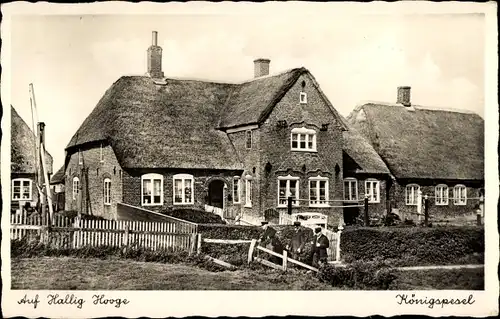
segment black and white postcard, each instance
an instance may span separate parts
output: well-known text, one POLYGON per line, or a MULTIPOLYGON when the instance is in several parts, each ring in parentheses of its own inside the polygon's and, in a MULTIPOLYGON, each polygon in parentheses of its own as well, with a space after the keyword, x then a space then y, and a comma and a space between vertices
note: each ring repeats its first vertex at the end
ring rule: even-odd
POLYGON ((497 206, 499 191, 498 165, 497 30, 496 3, 440 3, 416 1, 358 3, 272 2, 192 2, 180 3, 139 3, 113 2, 69 5, 19 2, 2 5, 1 150, 2 229, 2 307, 4 316, 87 318, 108 316, 145 317, 302 315, 307 316, 420 314, 434 316, 498 316, 498 251, 497 206))

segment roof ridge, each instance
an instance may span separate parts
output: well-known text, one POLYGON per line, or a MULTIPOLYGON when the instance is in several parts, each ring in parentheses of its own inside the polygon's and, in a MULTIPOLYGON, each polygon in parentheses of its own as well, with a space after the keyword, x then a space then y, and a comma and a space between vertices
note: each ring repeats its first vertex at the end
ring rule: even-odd
MULTIPOLYGON (((470 110, 454 108, 434 106, 426 106, 418 104, 410 104, 415 109, 428 110, 433 111, 437 111, 450 112, 468 114, 472 114, 479 115, 475 112, 470 110)), ((373 100, 364 100, 357 103, 353 111, 361 109, 365 105, 370 104, 374 104, 390 106, 399 107, 405 107, 403 104, 399 103, 386 102, 373 100)))
POLYGON ((285 70, 284 70, 278 73, 270 74, 263 76, 246 80, 241 82, 235 83, 236 84, 244 84, 259 80, 264 79, 280 76, 285 74, 300 70, 308 71, 307 70, 305 67, 295 67, 297 68, 293 68, 285 70))

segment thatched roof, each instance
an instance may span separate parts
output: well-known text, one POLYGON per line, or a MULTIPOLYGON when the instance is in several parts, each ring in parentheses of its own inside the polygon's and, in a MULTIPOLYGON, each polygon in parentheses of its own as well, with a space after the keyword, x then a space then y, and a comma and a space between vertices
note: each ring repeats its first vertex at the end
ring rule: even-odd
POLYGON ((359 165, 360 169, 358 173, 390 174, 390 172, 386 165, 370 143, 354 127, 350 127, 348 131, 343 131, 343 138, 344 152, 348 155, 359 165))
MULTIPOLYGON (((101 141, 108 141, 113 148, 121 166, 125 168, 182 168, 215 169, 242 169, 242 164, 223 129, 244 125, 261 123, 302 74, 309 74, 319 91, 320 89, 311 74, 304 68, 298 68, 273 76, 267 76, 238 84, 217 83, 195 80, 165 79, 166 84, 159 84, 147 76, 123 76, 109 88, 68 144, 67 149, 75 149, 84 144, 101 141)), ((346 125, 335 109, 329 104, 332 112, 338 115, 340 126, 346 125)))
POLYGON ((259 124, 263 122, 271 112, 276 105, 296 82, 300 76, 306 74, 310 76, 315 86, 339 121, 340 126, 345 128, 346 124, 324 95, 315 79, 309 71, 304 67, 292 69, 272 76, 266 76, 251 80, 234 86, 230 93, 229 98, 224 107, 219 126, 221 128, 228 128, 251 124, 259 124))
POLYGON ((65 173, 65 167, 64 165, 59 168, 59 170, 51 177, 50 182, 50 184, 57 184, 64 183, 65 173))
MULTIPOLYGON (((11 173, 17 174, 24 173, 33 174, 36 172, 35 143, 35 136, 33 132, 26 123, 19 115, 12 105, 11 108, 11 173)), ((45 162, 47 167, 48 173, 52 175, 53 167, 52 169, 53 161, 52 157, 46 150, 46 158, 45 162)))
POLYGON ((146 76, 124 76, 114 83, 106 92, 97 105, 72 138, 66 149, 74 148, 86 143, 106 140, 111 144, 121 166, 127 168, 187 168, 210 169, 242 169, 241 164, 226 133, 215 130, 219 117, 219 107, 227 100, 228 84, 187 80, 166 79, 166 85, 155 84, 154 80, 146 76))
POLYGON ((367 137, 389 168, 393 175, 398 178, 421 178, 451 180, 484 180, 484 120, 476 114, 464 111, 454 111, 416 106, 408 108, 398 104, 374 103, 367 103, 357 107, 347 119, 367 137))

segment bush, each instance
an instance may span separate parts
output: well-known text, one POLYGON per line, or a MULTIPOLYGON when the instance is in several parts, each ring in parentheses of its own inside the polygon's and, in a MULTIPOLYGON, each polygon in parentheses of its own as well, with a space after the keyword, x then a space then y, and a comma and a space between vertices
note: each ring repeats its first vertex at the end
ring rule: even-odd
POLYGON ((169 216, 196 223, 207 224, 226 224, 221 217, 213 213, 207 212, 201 209, 189 209, 185 208, 181 209, 177 209, 168 208, 159 212, 169 216))
POLYGON ((341 235, 341 245, 342 257, 346 262, 383 260, 390 261, 393 265, 404 266, 450 264, 468 255, 484 254, 484 229, 480 227, 444 227, 422 228, 397 228, 365 228, 347 229, 341 235))
POLYGON ((320 267, 317 277, 322 281, 330 284, 335 287, 361 289, 372 289, 387 290, 396 278, 395 271, 391 268, 382 263, 373 262, 371 263, 366 263, 356 262, 346 266, 337 266, 330 264, 325 264, 320 267))

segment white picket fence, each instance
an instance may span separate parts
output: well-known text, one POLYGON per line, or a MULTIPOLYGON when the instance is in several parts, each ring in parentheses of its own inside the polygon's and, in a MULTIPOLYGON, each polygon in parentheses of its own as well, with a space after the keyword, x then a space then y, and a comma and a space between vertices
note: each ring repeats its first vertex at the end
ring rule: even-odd
POLYGON ((75 229, 73 237, 74 247, 78 248, 86 246, 97 247, 102 246, 121 247, 125 246, 149 249, 153 250, 170 249, 174 251, 183 250, 192 250, 196 242, 196 229, 190 228, 183 228, 175 223, 167 222, 118 221, 108 220, 76 220, 74 227, 75 229))
POLYGON ((175 251, 183 250, 194 251, 197 239, 197 225, 192 223, 172 222, 119 221, 109 220, 85 220, 78 218, 72 219, 59 215, 55 215, 51 226, 49 228, 47 220, 38 216, 28 216, 26 212, 11 214, 10 235, 11 240, 26 239, 40 241, 58 248, 106 247, 130 247, 157 250, 163 249, 175 251))

